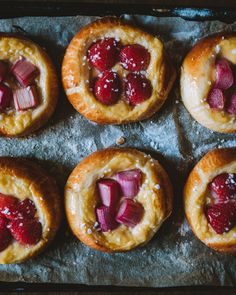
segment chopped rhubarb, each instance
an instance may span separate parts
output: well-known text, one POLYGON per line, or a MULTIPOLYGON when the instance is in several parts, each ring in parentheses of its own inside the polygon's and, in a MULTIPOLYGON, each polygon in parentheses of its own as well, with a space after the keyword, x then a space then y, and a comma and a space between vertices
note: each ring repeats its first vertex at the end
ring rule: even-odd
POLYGON ((37 107, 38 103, 38 95, 37 90, 35 86, 28 86, 27 88, 17 89, 13 92, 15 109, 18 111, 23 110, 25 110, 37 107))
POLYGON ((229 62, 225 59, 221 59, 216 62, 216 87, 221 89, 224 90, 230 88, 234 83, 234 78, 232 69, 229 62))
POLYGON ((212 88, 208 95, 207 101, 211 109, 218 110, 223 110, 224 108, 226 99, 224 94, 222 90, 218 88, 212 88))
POLYGON ((7 64, 4 62, 0 60, 0 82, 3 82, 7 74, 7 64))
POLYGON ((26 87, 30 85, 34 82, 35 79, 39 74, 38 68, 33 64, 25 59, 26 58, 22 58, 18 60, 17 60, 13 66, 12 65, 11 71, 12 73, 20 84, 24 87, 26 87))
POLYGON ((123 199, 123 201, 122 201, 116 217, 116 221, 129 227, 133 227, 137 225, 141 220, 144 212, 144 209, 142 205, 141 204, 130 199, 123 199))
POLYGON ((226 106, 226 110, 229 114, 236 115, 236 92, 234 92, 229 99, 229 100, 226 106))
POLYGON ((98 187, 101 200, 103 204, 104 205, 108 207, 115 208, 116 205, 119 199, 120 193, 120 186, 118 182, 112 179, 100 179, 98 183, 98 187))
POLYGON ((118 225, 118 224, 115 219, 114 212, 112 209, 105 206, 100 206, 102 207, 96 208, 96 210, 97 220, 101 229, 102 232, 107 232, 107 231, 115 229, 118 225))
POLYGON ((0 87, 0 111, 5 111, 10 105, 10 104, 12 97, 12 93, 11 89, 7 86, 3 84, 1 84, 0 87))
POLYGON ((142 175, 140 170, 138 169, 132 169, 134 170, 130 170, 119 172, 115 175, 115 178, 118 183, 119 183, 121 188, 122 194, 125 197, 131 198, 135 197, 138 193, 140 188, 142 175))

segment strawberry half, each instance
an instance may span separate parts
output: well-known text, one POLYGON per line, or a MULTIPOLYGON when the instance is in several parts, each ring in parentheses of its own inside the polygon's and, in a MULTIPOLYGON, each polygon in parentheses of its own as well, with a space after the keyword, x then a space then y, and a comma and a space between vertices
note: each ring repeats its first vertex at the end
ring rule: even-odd
POLYGON ((9 222, 8 227, 14 239, 23 245, 33 245, 37 244, 40 240, 42 236, 42 227, 41 223, 35 220, 24 220, 16 219, 18 220, 13 220, 9 222))
POLYGON ((92 66, 93 66, 99 70, 102 71, 109 69, 114 66, 117 61, 118 61, 119 49, 119 43, 113 38, 104 38, 106 39, 99 40, 91 46, 88 50, 87 56, 92 66))
POLYGON ((222 173, 214 178, 212 182, 210 184, 210 190, 215 201, 217 203, 227 202, 231 200, 236 200, 236 174, 230 173, 222 173))
POLYGON ((94 94, 97 99, 97 100, 106 105, 110 105, 114 104, 118 101, 120 94, 121 84, 120 79, 117 73, 112 71, 105 71, 100 78, 97 79, 95 83, 94 90, 94 94))
POLYGON ((11 241, 11 236, 9 230, 7 228, 8 220, 6 218, 2 217, 0 217, 0 252, 6 249, 9 245, 11 241))
POLYGON ((152 87, 151 83, 147 78, 142 75, 130 73, 126 78, 125 81, 125 94, 127 99, 131 105, 137 105, 145 101, 145 100, 149 99, 152 93, 152 87))
POLYGON ((222 234, 231 230, 236 224, 236 203, 233 201, 226 203, 220 203, 209 206, 206 210, 206 216, 209 223, 214 230, 217 234, 222 234))

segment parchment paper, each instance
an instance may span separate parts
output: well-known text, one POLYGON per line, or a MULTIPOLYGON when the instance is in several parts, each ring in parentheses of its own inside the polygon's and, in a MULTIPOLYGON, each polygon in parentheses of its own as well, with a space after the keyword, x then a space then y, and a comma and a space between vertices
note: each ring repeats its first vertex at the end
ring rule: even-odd
MULTIPOLYGON (((61 283, 101 284, 135 286, 149 286, 158 287, 188 285, 236 285, 236 258, 217 253, 209 249, 196 239, 184 219, 181 194, 184 182, 191 168, 208 150, 218 147, 227 147, 236 146, 236 135, 224 135, 212 132, 201 126, 193 120, 180 102, 179 87, 177 82, 166 103, 160 112, 150 119, 143 122, 119 126, 98 126, 86 120, 72 108, 62 91, 55 114, 48 125, 34 135, 24 139, 0 139, 0 155, 5 155, 31 157, 38 159, 56 179, 59 185, 63 197, 63 188, 70 172, 79 161, 96 150, 116 145, 116 139, 123 135, 126 139, 124 146, 134 147, 148 151, 162 163, 169 173, 174 185, 175 197, 175 208, 172 217, 166 222, 148 245, 124 254, 105 254, 92 250, 81 243, 71 234, 67 226, 63 225, 57 238, 49 249, 38 257, 24 264, 0 266, 0 281, 50 282, 61 283)), ((236 30, 236 23, 229 25, 217 21, 197 22, 186 21, 178 18, 158 18, 147 16, 123 16, 128 20, 161 37, 177 69, 179 69, 182 59, 193 44, 200 38, 210 33, 222 30, 236 30)), ((27 32, 31 38, 45 47, 57 66, 59 72, 65 48, 75 33, 83 26, 97 17, 32 17, 4 20, 0 20, 0 31, 15 31, 14 26, 19 26, 27 32)))

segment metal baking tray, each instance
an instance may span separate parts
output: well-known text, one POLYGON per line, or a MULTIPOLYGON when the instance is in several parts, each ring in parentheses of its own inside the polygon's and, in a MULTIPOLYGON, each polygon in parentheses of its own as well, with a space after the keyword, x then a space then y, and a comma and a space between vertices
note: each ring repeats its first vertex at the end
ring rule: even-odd
MULTIPOLYGON (((136 14, 149 15, 161 17, 181 17, 188 20, 200 21, 209 20, 220 20, 228 23, 236 21, 236 1, 216 1, 207 0, 203 3, 200 1, 179 1, 173 5, 173 1, 160 1, 148 1, 148 3, 143 3, 146 1, 140 1, 136 3, 118 1, 111 3, 107 1, 99 2, 91 2, 87 3, 78 1, 77 2, 63 1, 1 1, 0 19, 28 16, 64 16, 87 15, 96 15, 100 16, 111 15, 119 16, 123 14, 136 14)), ((0 292, 19 292, 34 291, 41 292, 64 291, 64 292, 81 291, 85 292, 89 291, 112 292, 110 291, 120 292, 124 291, 135 292, 142 292, 153 291, 158 292, 163 291, 163 288, 127 287, 105 286, 92 286, 77 284, 29 283, 17 282, 11 283, 2 282, 0 277, 0 292)), ((179 292, 195 294, 207 292, 218 292, 216 290, 230 294, 236 294, 236 287, 190 286, 188 287, 177 287, 165 288, 165 291, 170 293, 179 292)))

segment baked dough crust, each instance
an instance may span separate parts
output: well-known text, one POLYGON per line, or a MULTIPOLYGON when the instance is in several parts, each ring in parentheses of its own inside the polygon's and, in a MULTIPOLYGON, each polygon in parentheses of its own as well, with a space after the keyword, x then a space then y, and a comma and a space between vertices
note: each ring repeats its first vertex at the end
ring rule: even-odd
POLYGON ((206 99, 214 81, 215 71, 215 60, 219 57, 224 57, 236 66, 236 56, 235 52, 236 44, 236 32, 226 33, 222 32, 222 33, 211 35, 201 40, 193 47, 184 60, 181 71, 181 94, 183 103, 194 119, 204 126, 214 131, 225 133, 236 133, 236 116, 223 111, 216 111, 210 108, 206 100, 206 99))
POLYGON ((173 197, 172 186, 168 176, 165 171, 158 162, 147 155, 135 149, 123 148, 109 148, 104 150, 98 151, 90 155, 77 165, 69 177, 65 189, 65 205, 67 218, 70 226, 76 237, 91 248, 105 252, 123 252, 145 244, 152 238, 166 218, 171 214, 172 208, 172 199, 173 197), (96 230, 96 219, 95 208, 98 198, 98 194, 96 190, 96 182, 99 178, 106 177, 110 177, 119 171, 125 170, 139 168, 143 174, 143 184, 136 198, 143 206, 145 212, 143 218, 140 223, 133 228, 128 228, 123 225, 112 231, 103 233, 96 230), (155 186, 159 184, 160 188, 155 186))
POLYGON ((45 171, 32 161, 26 159, 20 158, 0 157, 0 192, 7 195, 12 195, 22 200, 27 197, 34 201, 36 207, 39 220, 42 225, 42 238, 36 245, 30 246, 26 246, 20 245, 17 241, 13 241, 4 251, 0 252, 0 264, 4 264, 19 263, 29 259, 39 254, 53 239, 59 227, 61 219, 61 205, 60 196, 55 181, 50 177, 49 177, 45 171))
POLYGON ((35 80, 38 87, 38 91, 40 98, 40 103, 36 108, 18 112, 13 110, 0 114, 0 135, 10 137, 16 137, 28 135, 46 123, 54 111, 56 106, 58 95, 58 84, 56 71, 50 59, 44 50, 38 45, 26 38, 15 34, 0 33, 0 60, 7 60, 13 63, 21 56, 25 58, 38 67, 40 74, 35 80))
MULTIPOLYGON (((165 52, 161 41, 157 38, 133 26, 127 24, 116 18, 103 18, 87 25, 76 34, 67 48, 62 65, 62 80, 67 97, 76 110, 88 119, 100 124, 119 124, 137 121, 145 119, 149 117, 159 110, 165 101, 176 77, 176 72, 165 52), (92 73, 89 69, 89 65, 86 59, 87 51, 91 44, 95 41, 105 37, 112 37, 117 38, 121 41, 123 45, 134 44, 139 44, 147 48, 151 56, 150 63, 145 75, 151 82, 153 89, 152 96, 144 102, 134 107, 128 104, 123 96, 117 103, 111 106, 107 106, 97 101, 90 89, 89 83, 92 73)), ((126 72, 120 64, 116 64, 113 68, 117 71, 121 78, 126 72)))
POLYGON ((236 173, 236 148, 226 148, 222 149, 217 149, 209 152, 198 162, 191 172, 187 180, 184 190, 184 204, 186 217, 195 235, 204 243, 209 247, 215 250, 228 253, 236 252, 236 226, 227 233, 220 235, 213 230, 208 222, 204 212, 206 201, 208 184, 218 175, 225 172, 228 173, 236 173))

